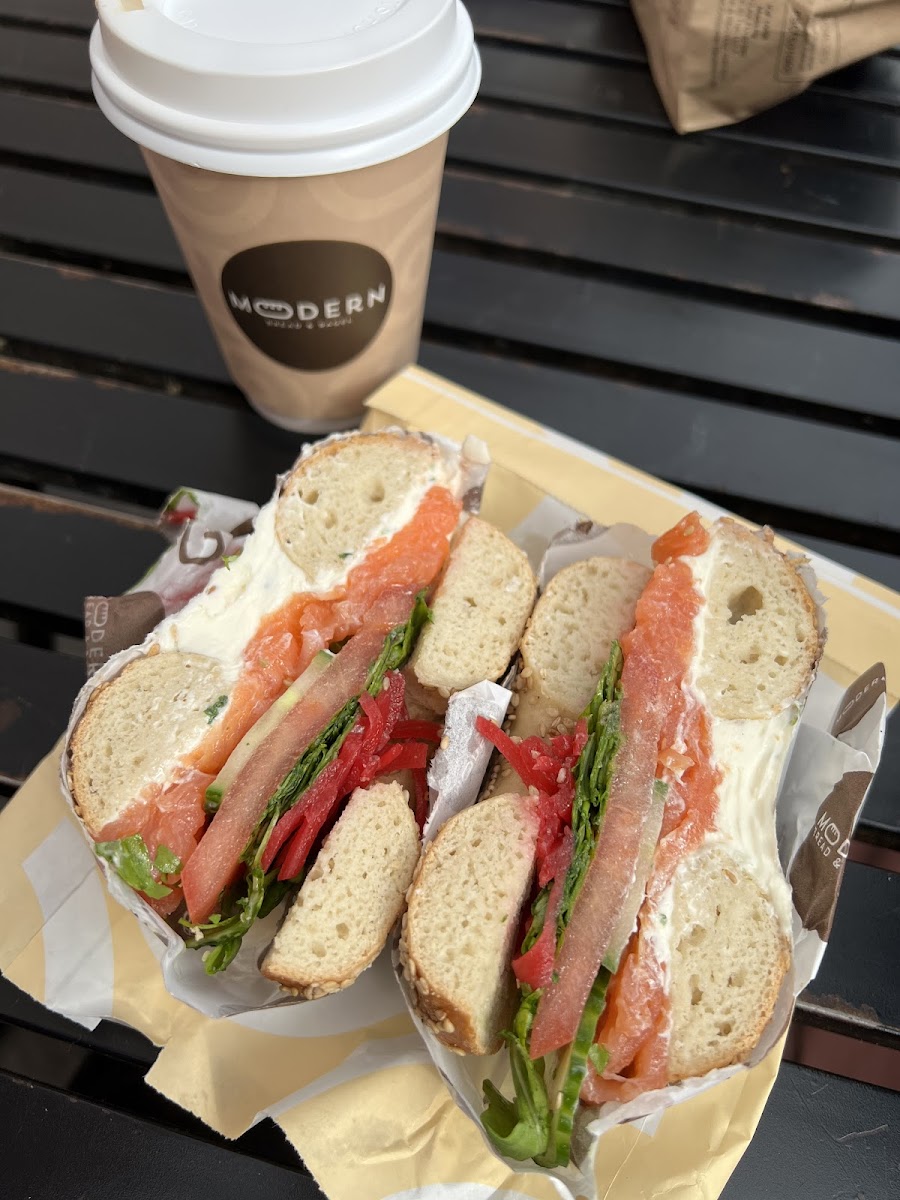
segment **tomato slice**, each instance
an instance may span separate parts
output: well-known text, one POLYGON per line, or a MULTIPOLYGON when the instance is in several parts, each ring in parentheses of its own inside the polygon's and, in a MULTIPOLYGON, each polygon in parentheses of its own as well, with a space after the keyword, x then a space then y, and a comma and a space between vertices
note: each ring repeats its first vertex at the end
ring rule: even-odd
POLYGON ((618 752, 606 811, 595 851, 556 960, 553 980, 543 991, 531 1031, 530 1054, 535 1060, 570 1043, 574 1038, 588 995, 619 923, 619 917, 635 873, 644 824, 650 815, 659 741, 664 715, 660 703, 643 704, 643 698, 658 696, 663 684, 654 664, 626 660, 623 670, 621 719, 624 741, 618 752))
MULTIPOLYGON (((666 1083, 669 1009, 664 972, 646 930, 654 906, 684 855, 698 845, 714 822, 719 775, 713 763, 708 714, 681 685, 693 653, 693 623, 702 601, 694 589, 690 566, 682 559, 705 551, 710 539, 696 514, 691 514, 656 542, 652 553, 659 566, 638 605, 635 628, 623 641, 624 654, 622 727, 625 739, 612 784, 617 787, 623 755, 632 760, 645 731, 635 727, 643 710, 645 724, 651 716, 657 744, 643 746, 642 770, 662 777, 668 785, 663 824, 639 924, 640 933, 632 938, 610 987, 606 1010, 597 1032, 597 1041, 606 1046, 610 1056, 602 1080, 591 1070, 582 1093, 589 1103, 628 1099, 666 1083)), ((537 1031, 537 1049, 563 1035, 573 1019, 568 1011, 550 1013, 549 1032, 538 1024, 543 1017, 539 1008, 532 1036, 532 1051, 537 1031)), ((584 935, 575 922, 586 919, 584 891, 575 910, 563 947, 584 935)), ((599 888, 601 870, 609 876, 611 864, 600 845, 589 875, 599 888)))
MULTIPOLYGON (((544 989, 531 1032, 531 1052, 534 1059, 569 1044, 574 1038, 586 1000, 617 927, 621 911, 635 875, 644 827, 651 813, 654 782, 658 772, 661 747, 672 745, 671 717, 685 705, 682 683, 693 652, 693 620, 701 605, 688 564, 678 559, 660 562, 637 605, 635 627, 622 640, 623 655, 621 725, 623 741, 616 758, 607 808, 596 849, 555 964, 556 982, 544 989)), ((697 552, 706 533, 697 520, 687 519, 656 543, 655 554, 697 552)))

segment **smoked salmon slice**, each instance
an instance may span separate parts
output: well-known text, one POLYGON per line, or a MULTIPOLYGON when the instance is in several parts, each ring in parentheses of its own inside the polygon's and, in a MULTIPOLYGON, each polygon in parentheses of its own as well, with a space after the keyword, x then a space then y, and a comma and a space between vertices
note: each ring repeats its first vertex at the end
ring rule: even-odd
POLYGON ((220 719, 214 724, 190 758, 191 765, 206 773, 217 775, 234 748, 266 709, 306 668, 318 651, 359 631, 365 621, 367 612, 383 593, 393 588, 419 590, 432 584, 446 560, 450 537, 458 522, 461 505, 448 489, 434 485, 424 496, 411 520, 388 540, 375 544, 349 575, 346 582, 326 595, 299 594, 265 619, 244 650, 244 671, 220 719))
MULTIPOLYGON (((642 833, 651 811, 654 781, 661 776, 669 785, 662 838, 655 857, 651 888, 656 885, 660 849, 664 844, 667 869, 673 870, 691 839, 699 839, 714 817, 715 776, 710 767, 711 751, 696 703, 686 696, 682 685, 689 668, 694 646, 693 623, 701 605, 689 565, 680 556, 703 553, 710 537, 693 513, 654 543, 653 556, 658 565, 637 605, 635 627, 621 640, 623 652, 621 726, 623 741, 617 753, 608 804, 595 853, 554 963, 553 979, 542 995, 531 1032, 530 1054, 534 1060, 572 1043, 593 982, 608 951, 627 895, 636 872, 642 833), (660 763, 678 759, 669 754, 686 719, 693 731, 686 754, 697 766, 692 770, 700 785, 686 796, 687 768, 681 778, 660 763)), ((640 1020, 640 1006, 633 1009, 635 1022, 640 1020)))

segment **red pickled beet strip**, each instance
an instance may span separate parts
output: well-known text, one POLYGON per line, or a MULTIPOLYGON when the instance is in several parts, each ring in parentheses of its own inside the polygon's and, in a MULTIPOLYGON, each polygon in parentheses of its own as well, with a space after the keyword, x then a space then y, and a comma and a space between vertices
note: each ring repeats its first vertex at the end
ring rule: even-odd
POLYGON ((391 770, 396 771, 407 769, 418 770, 426 770, 428 759, 428 746, 423 743, 411 743, 402 746, 400 754, 392 761, 391 770))
POLYGON ((379 776, 387 772, 408 769, 424 772, 428 757, 428 746, 423 743, 387 745, 389 735, 397 726, 405 707, 405 683, 400 672, 392 672, 386 677, 387 685, 375 699, 367 691, 360 695, 361 717, 345 741, 337 758, 327 766, 299 800, 281 819, 273 832, 263 858, 263 867, 267 871, 288 840, 289 844, 280 864, 279 879, 293 879, 300 871, 319 832, 335 810, 339 801, 360 787, 367 787, 379 776))
POLYGON ((399 740, 419 740, 436 744, 440 742, 442 734, 442 727, 439 723, 422 720, 405 719, 398 722, 393 731, 393 736, 399 740))
POLYGON ((383 713, 375 699, 367 692, 363 692, 359 699, 360 706, 367 720, 367 726, 360 751, 360 755, 369 755, 381 745, 385 722, 383 713))
POLYGON ((574 839, 570 828, 566 828, 561 841, 546 862, 549 868, 548 877, 554 879, 548 900, 541 932, 534 944, 528 951, 513 960, 512 967, 518 981, 534 988, 542 988, 551 982, 556 950, 556 931, 557 919, 564 893, 566 875, 571 861, 574 839))
POLYGON ((374 773, 376 777, 385 774, 398 768, 394 767, 395 760, 400 756, 404 748, 402 744, 398 743, 394 743, 383 750, 376 760, 376 768, 374 773))
POLYGON ((350 765, 349 761, 339 757, 326 766, 296 804, 282 816, 272 833, 261 860, 263 869, 267 872, 281 848, 302 822, 306 811, 320 797, 338 789, 343 782, 350 765))
POLYGON ((478 716, 475 723, 477 731, 494 745, 506 759, 527 786, 541 787, 543 781, 533 774, 531 757, 527 752, 523 743, 517 744, 498 726, 482 716, 478 716))
POLYGON ((498 726, 480 716, 476 721, 477 730, 495 745, 528 786, 536 789, 539 806, 540 826, 536 849, 538 884, 542 887, 555 877, 554 856, 559 847, 563 829, 570 825, 574 792, 573 768, 587 740, 587 728, 585 719, 580 719, 573 733, 557 735, 547 743, 536 735, 516 744, 498 726))
POLYGON ((343 798, 343 792, 330 790, 305 809, 303 823, 289 844, 280 868, 278 877, 280 881, 292 880, 299 874, 320 831, 343 798))
MULTIPOLYGON (((322 793, 305 806, 302 824, 289 844, 279 871, 278 880, 290 880, 295 878, 303 868, 312 846, 325 824, 334 813, 343 798, 358 786, 368 786, 375 775, 367 775, 351 788, 346 776, 335 786, 322 793)), ((402 769, 402 753, 394 762, 395 769, 402 769)), ((402 751, 415 751, 419 747, 402 747, 402 751)), ((353 764, 347 763, 348 767, 359 763, 362 757, 360 753, 353 764)), ((424 768, 419 771, 424 777, 424 768)), ((427 753, 427 747, 421 748, 427 753)))
POLYGON ((386 743, 391 737, 396 737, 396 727, 405 711, 405 679, 399 671, 392 671, 386 677, 386 685, 377 698, 377 703, 382 714, 384 724, 382 742, 386 743))

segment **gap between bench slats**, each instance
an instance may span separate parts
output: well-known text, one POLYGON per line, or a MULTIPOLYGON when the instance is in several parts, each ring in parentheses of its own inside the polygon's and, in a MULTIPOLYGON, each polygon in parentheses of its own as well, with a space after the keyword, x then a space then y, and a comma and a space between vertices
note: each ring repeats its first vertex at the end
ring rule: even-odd
MULTIPOLYGON (((830 518, 900 531, 900 519, 893 501, 900 464, 900 441, 778 414, 541 367, 426 342, 420 357, 425 365, 491 398, 650 473, 669 478, 694 491, 715 491, 816 514, 824 534, 830 518)), ((33 479, 39 482, 43 466, 116 482, 127 495, 129 486, 155 490, 160 498, 180 485, 191 485, 262 502, 270 494, 273 478, 294 456, 300 440, 265 423, 242 402, 227 404, 118 385, 0 359, 5 401, 0 408, 0 443, 6 456, 33 465, 33 479), (135 423, 142 435, 129 439, 122 436, 123 422, 135 423)), ((900 558, 860 550, 865 557, 849 564, 900 590, 900 558)))
MULTIPOLYGON (((43 1046, 44 1062, 31 1063, 33 1072, 39 1075, 42 1068, 59 1080, 54 1087, 34 1080, 30 1073, 0 1068, 0 1118, 5 1128, 16 1130, 16 1151, 4 1154, 4 1187, 8 1196, 40 1200, 75 1194, 97 1200, 166 1196, 166 1200, 191 1200, 199 1193, 226 1197, 264 1195, 270 1200, 325 1200, 279 1131, 269 1124, 231 1143, 145 1085, 138 1073, 125 1071, 120 1064, 58 1044, 55 1050, 43 1046), (66 1079, 66 1065, 73 1075, 66 1079)), ((34 1054, 38 1047, 16 1038, 17 1030, 0 1031, 0 1057, 34 1054)))
MULTIPOLYGON (((449 160, 646 195, 726 208, 741 212, 890 239, 900 236, 900 183, 895 177, 860 166, 786 152, 775 153, 758 146, 680 139, 650 129, 612 127, 478 102, 450 134, 449 160)), ((116 171, 144 177, 146 173, 138 149, 114 129, 92 103, 0 90, 0 152, 71 164, 73 168, 116 171)))
MULTIPOLYGON (((813 323, 742 311, 730 306, 661 295, 647 289, 441 251, 435 251, 425 322, 473 339, 500 338, 557 358, 594 363, 604 374, 617 367, 654 373, 645 382, 666 374, 696 379, 700 385, 770 392, 809 404, 897 419, 897 394, 892 382, 900 365, 900 346, 895 340, 846 330, 825 330, 813 323)), ((191 292, 4 256, 0 260, 0 335, 128 364, 220 383, 229 380, 198 303, 191 292)))
MULTIPOLYGON (((546 53, 540 38, 533 38, 525 48, 509 42, 489 40, 481 45, 483 76, 480 97, 560 110, 564 113, 641 124, 670 132, 670 125, 646 65, 639 62, 584 61, 569 54, 546 53)), ((815 89, 741 123, 698 136, 697 141, 710 138, 787 148, 885 166, 896 165, 900 148, 900 116, 890 110, 858 103, 827 91, 815 89)), ((0 42, 0 79, 89 94, 90 72, 85 38, 24 28, 7 28, 0 42)), ((553 20, 554 5, 543 5, 543 23, 561 31, 566 49, 577 39, 563 32, 571 11, 565 7, 553 20)), ((601 10, 596 16, 630 21, 630 14, 601 10)), ((628 37, 623 31, 612 31, 613 44, 628 37)), ((538 14, 534 5, 527 11, 532 19, 538 14)))
MULTIPOLYGON (((450 167, 445 174, 438 223, 438 233, 480 241, 487 246, 552 255, 581 265, 662 276, 671 283, 704 285, 755 297, 764 296, 842 313, 892 320, 900 319, 900 252, 793 230, 777 229, 729 219, 716 212, 695 212, 564 187, 500 179, 450 167)), ((111 184, 62 177, 48 172, 0 166, 0 237, 114 261, 153 271, 184 273, 184 261, 156 195, 123 190, 111 184)))

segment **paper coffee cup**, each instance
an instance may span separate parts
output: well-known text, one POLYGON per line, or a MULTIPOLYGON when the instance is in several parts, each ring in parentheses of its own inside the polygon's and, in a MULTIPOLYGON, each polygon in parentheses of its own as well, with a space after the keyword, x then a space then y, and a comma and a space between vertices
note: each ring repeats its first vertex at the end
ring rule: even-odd
POLYGON ((141 146, 229 370, 253 406, 279 426, 316 433, 356 424, 365 397, 417 355, 448 129, 471 105, 481 76, 471 23, 459 0, 347 0, 331 5, 302 0, 97 0, 99 18, 90 40, 94 94, 108 119, 141 146))

